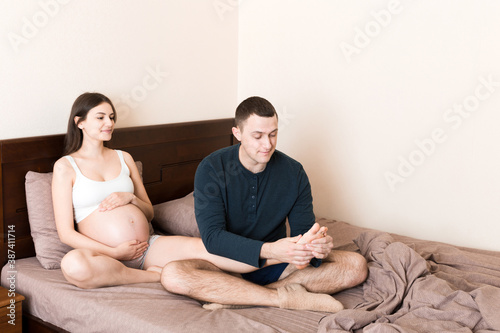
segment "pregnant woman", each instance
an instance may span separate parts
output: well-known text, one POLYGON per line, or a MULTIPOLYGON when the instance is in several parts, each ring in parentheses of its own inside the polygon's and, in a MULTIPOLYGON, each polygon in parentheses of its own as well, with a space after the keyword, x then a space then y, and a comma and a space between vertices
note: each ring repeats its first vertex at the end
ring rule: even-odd
POLYGON ((257 268, 233 260, 209 254, 206 250, 200 238, 177 236, 149 236, 149 222, 153 217, 153 208, 142 182, 141 177, 131 155, 125 152, 106 148, 103 143, 111 139, 116 119, 116 112, 110 100, 104 95, 97 93, 86 93, 75 99, 69 120, 65 146, 65 155, 54 164, 52 191, 55 217, 58 233, 62 242, 74 248, 62 259, 61 266, 65 278, 71 283, 82 288, 91 288, 132 283, 160 281, 161 267, 174 260, 191 259, 204 259, 227 271, 242 273, 252 271, 257 268))

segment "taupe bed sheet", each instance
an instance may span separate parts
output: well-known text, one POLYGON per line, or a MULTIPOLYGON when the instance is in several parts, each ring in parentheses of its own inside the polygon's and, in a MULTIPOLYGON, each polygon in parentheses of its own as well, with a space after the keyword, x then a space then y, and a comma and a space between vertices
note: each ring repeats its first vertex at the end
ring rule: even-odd
MULTIPOLYGON (((16 290, 27 298, 22 305, 30 313, 70 332, 232 332, 316 332, 318 322, 325 314, 309 312, 298 313, 287 310, 265 308, 213 311, 204 310, 199 302, 188 298, 168 293, 159 283, 145 283, 114 287, 86 290, 79 289, 66 282, 60 270, 46 270, 40 266, 36 258, 19 259, 16 264, 17 269, 16 290)), ((2 285, 6 285, 4 272, 2 272, 2 285)))
MULTIPOLYGON (((299 333, 318 332, 394 332, 500 332, 500 253, 460 248, 434 242, 418 240, 353 226, 346 223, 320 219, 321 224, 328 226, 337 249, 359 251, 369 260, 370 276, 365 284, 335 295, 348 309, 336 314, 257 307, 244 309, 208 311, 203 309, 200 303, 191 299, 166 292, 159 283, 139 284, 89 290, 79 289, 66 282, 60 270, 44 270, 35 257, 16 261, 16 290, 27 298, 22 305, 28 312, 46 321, 71 332, 295 332, 299 333)), ((7 268, 2 269, 2 285, 7 286, 7 268)))

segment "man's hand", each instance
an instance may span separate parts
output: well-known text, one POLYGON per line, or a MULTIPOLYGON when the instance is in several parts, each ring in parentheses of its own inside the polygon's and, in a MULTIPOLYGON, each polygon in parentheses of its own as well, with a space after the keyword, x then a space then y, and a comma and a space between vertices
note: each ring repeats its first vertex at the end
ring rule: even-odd
POLYGON ((325 259, 333 249, 333 239, 331 236, 327 235, 326 236, 318 239, 313 240, 312 242, 306 245, 307 248, 312 251, 313 254, 315 258, 321 259, 325 259))
POLYGON ((298 242, 302 236, 300 235, 295 237, 287 237, 271 243, 264 243, 261 249, 261 257, 267 259, 276 260, 282 263, 290 263, 296 265, 307 265, 314 256, 313 250, 307 248, 308 244, 298 244, 298 242))
MULTIPOLYGON (((324 245, 313 245, 313 241, 320 239, 324 239, 327 235, 328 228, 324 226, 322 228, 318 223, 314 223, 310 230, 306 232, 303 236, 298 242, 298 244, 308 244, 307 248, 313 252, 314 257, 321 259, 324 253, 324 245)), ((304 265, 297 265, 296 267, 299 269, 303 269, 308 266, 309 263, 304 265)), ((329 254, 327 253, 325 257, 329 254)), ((333 248, 333 242, 332 245, 333 248)))

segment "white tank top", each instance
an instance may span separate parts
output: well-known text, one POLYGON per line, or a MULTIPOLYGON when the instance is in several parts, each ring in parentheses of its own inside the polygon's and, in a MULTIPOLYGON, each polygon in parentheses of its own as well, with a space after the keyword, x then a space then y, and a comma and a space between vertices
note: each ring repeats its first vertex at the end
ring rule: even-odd
POLYGON ((121 172, 117 178, 107 181, 98 181, 92 180, 84 176, 71 156, 65 156, 69 161, 76 173, 76 179, 73 188, 72 197, 75 221, 78 223, 84 219, 97 209, 100 203, 111 194, 115 192, 125 192, 134 193, 134 188, 133 183, 130 177, 130 172, 124 160, 122 151, 116 150, 121 163, 121 172))

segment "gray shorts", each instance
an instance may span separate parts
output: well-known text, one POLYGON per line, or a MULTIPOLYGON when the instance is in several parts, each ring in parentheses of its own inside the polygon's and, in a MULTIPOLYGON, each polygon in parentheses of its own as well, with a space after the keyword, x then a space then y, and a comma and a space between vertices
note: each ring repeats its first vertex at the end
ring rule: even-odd
POLYGON ((160 237, 160 235, 151 235, 148 240, 148 244, 149 244, 148 248, 143 255, 135 259, 127 261, 121 261, 125 266, 136 269, 143 269, 145 258, 151 247, 155 241, 156 239, 160 237))

